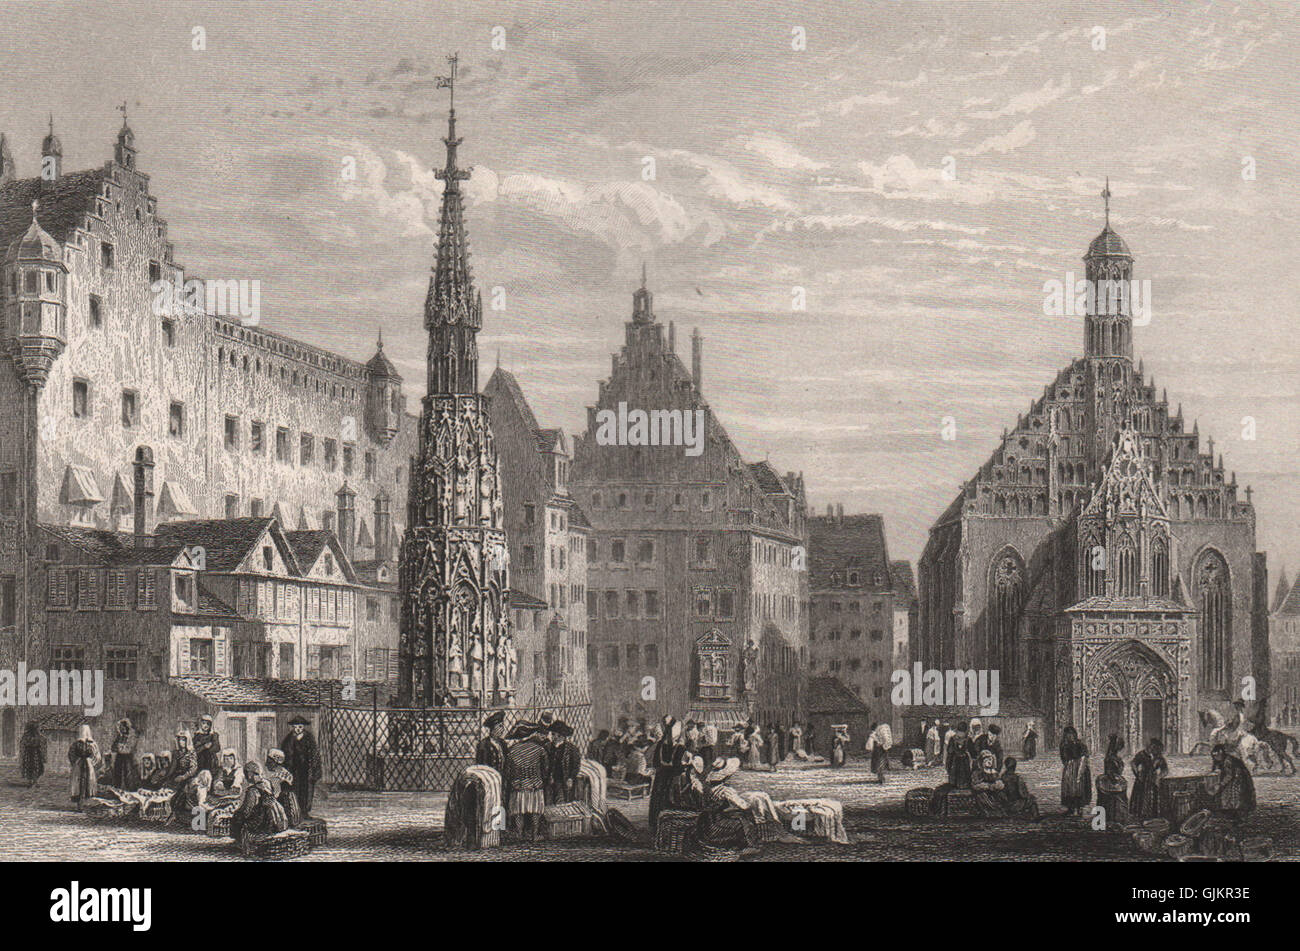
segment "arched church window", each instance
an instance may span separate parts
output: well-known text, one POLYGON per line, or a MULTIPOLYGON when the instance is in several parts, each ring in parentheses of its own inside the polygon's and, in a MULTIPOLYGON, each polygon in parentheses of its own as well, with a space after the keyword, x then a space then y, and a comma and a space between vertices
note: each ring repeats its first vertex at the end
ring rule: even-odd
POLYGON ((1157 538, 1152 544, 1152 557, 1151 578, 1153 594, 1160 597, 1169 596, 1169 554, 1167 544, 1163 538, 1157 538))
POLYGON ((1017 655, 1016 634, 1025 599, 1025 585, 1024 572, 1019 559, 1008 550, 995 558, 991 580, 988 613, 989 649, 988 663, 1000 663, 1004 683, 1013 684, 1017 679, 1016 659, 1017 655))
POLYGON ((1230 579, 1226 563, 1217 551, 1209 550, 1201 556, 1195 575, 1201 613, 1201 672, 1202 686, 1222 690, 1227 680, 1226 652, 1231 632, 1231 592, 1230 579))
POLYGON ((1139 575, 1137 554, 1132 538, 1124 537, 1119 544, 1117 554, 1118 594, 1122 597, 1133 597, 1139 593, 1139 575))
POLYGON ((1094 539, 1090 539, 1085 543, 1082 554, 1085 561, 1086 595, 1090 597, 1104 595, 1106 588, 1106 549, 1094 539))

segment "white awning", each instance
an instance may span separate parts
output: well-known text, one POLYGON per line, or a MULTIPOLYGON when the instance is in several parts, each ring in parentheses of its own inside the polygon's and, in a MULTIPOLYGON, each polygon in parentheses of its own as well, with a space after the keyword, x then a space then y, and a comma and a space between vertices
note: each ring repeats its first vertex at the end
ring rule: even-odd
POLYGON ((169 481, 164 483, 160 497, 158 512, 160 516, 166 517, 181 516, 192 516, 198 514, 184 487, 174 482, 169 481))
POLYGON ((126 484, 122 475, 118 472, 115 476, 110 508, 114 514, 133 514, 134 507, 133 490, 126 484))
POLYGON ((93 471, 86 466, 68 465, 66 470, 62 488, 61 500, 64 504, 83 505, 91 505, 103 502, 104 498, 99 489, 93 471))

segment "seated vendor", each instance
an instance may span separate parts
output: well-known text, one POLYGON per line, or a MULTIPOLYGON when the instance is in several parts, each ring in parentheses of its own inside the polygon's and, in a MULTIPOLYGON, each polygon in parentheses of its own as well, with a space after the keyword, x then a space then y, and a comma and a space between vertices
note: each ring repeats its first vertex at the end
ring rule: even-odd
POLYGON ((140 768, 139 772, 140 778, 140 789, 148 789, 157 788, 150 785, 150 781, 153 774, 157 768, 157 763, 155 755, 151 753, 144 753, 140 759, 140 768))
POLYGON ((1027 783, 1017 772, 1017 761, 1015 757, 1006 757, 1001 780, 1003 785, 1002 796, 1006 814, 1012 817, 1037 820, 1039 815, 1036 798, 1029 790, 1027 783))
POLYGON ((742 768, 738 756, 725 759, 719 757, 703 780, 703 809, 697 829, 698 840, 702 846, 715 848, 740 847, 743 854, 751 854, 759 850, 761 842, 756 823, 747 803, 727 782, 742 768))
POLYGON ((1253 778, 1243 761, 1222 744, 1217 744, 1211 751, 1212 765, 1211 774, 1205 781, 1212 811, 1238 823, 1256 809, 1256 797, 1253 778))
POLYGON ((293 774, 284 766, 285 754, 280 749, 271 749, 268 754, 264 768, 266 778, 270 782, 273 794, 285 811, 290 827, 296 828, 302 820, 301 812, 296 795, 293 789, 293 774))
POLYGON ((643 737, 637 740, 628 755, 625 761, 623 781, 626 785, 646 784, 652 782, 652 777, 648 772, 646 751, 651 745, 649 740, 643 737))
POLYGON ((1003 796, 1004 785, 997 768, 996 754, 992 750, 986 749, 979 753, 977 764, 971 775, 971 787, 974 793, 975 807, 981 815, 990 818, 1005 817, 1006 813, 1003 796))
POLYGON ((220 801, 231 800, 236 801, 242 797, 244 782, 243 770, 237 766, 237 755, 234 749, 228 748, 221 751, 221 764, 217 772, 212 775, 212 781, 209 795, 212 799, 220 801))
POLYGON ((156 766, 145 781, 144 787, 151 790, 159 790, 166 787, 166 783, 171 771, 171 752, 164 750, 156 755, 156 766))

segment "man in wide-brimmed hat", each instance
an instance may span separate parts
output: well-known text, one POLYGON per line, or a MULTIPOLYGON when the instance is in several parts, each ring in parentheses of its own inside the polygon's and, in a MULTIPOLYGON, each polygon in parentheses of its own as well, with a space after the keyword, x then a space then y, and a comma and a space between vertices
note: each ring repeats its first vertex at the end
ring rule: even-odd
POLYGON ((550 770, 550 754, 545 740, 546 734, 539 725, 530 721, 519 721, 509 735, 516 740, 507 752, 503 772, 503 786, 507 794, 508 824, 514 832, 535 840, 539 830, 541 816, 545 808, 545 789, 550 770))
POLYGON ((487 715, 483 724, 488 733, 477 744, 475 755, 475 764, 489 766, 499 773, 503 771, 508 750, 504 738, 504 712, 499 710, 487 715))
POLYGON ((563 719, 557 719, 548 727, 551 745, 551 764, 548 788, 550 803, 563 803, 571 801, 576 797, 576 785, 582 757, 578 748, 572 741, 573 729, 563 719))
POLYGON ((309 817, 314 795, 314 787, 322 776, 322 766, 316 739, 308 729, 309 721, 300 714, 289 721, 290 731, 279 747, 285 754, 285 766, 293 776, 293 786, 302 816, 309 817))

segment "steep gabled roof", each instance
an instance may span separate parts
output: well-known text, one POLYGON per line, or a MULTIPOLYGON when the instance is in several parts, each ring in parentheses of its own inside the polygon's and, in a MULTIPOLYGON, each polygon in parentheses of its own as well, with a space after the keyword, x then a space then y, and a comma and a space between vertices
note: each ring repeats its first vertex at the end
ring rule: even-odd
POLYGON ((503 396, 511 402, 519 414, 526 428, 535 433, 541 428, 522 391, 517 379, 509 372, 497 366, 483 391, 495 401, 503 396))
POLYGON ((66 174, 47 182, 38 177, 18 180, 0 186, 0 248, 6 249, 25 233, 32 221, 32 201, 39 201, 38 215, 42 228, 59 243, 65 243, 84 217, 92 211, 95 197, 101 193, 106 174, 103 168, 66 174))
POLYGON ((301 573, 297 560, 276 520, 272 517, 247 517, 243 518, 182 521, 160 524, 155 531, 155 536, 162 545, 175 544, 184 547, 198 546, 204 548, 206 569, 221 572, 236 570, 252 552, 257 543, 268 529, 275 544, 291 573, 296 575, 301 573))
POLYGON ((750 464, 749 468, 761 490, 766 494, 791 494, 789 489, 781 478, 765 459, 764 461, 750 464))
POLYGON ((890 562, 890 571, 894 590, 903 593, 911 600, 916 600, 917 595, 913 571, 910 561, 904 560, 895 560, 890 562))
POLYGON ((808 556, 811 587, 816 588, 832 587, 831 572, 840 572, 839 587, 847 583, 847 570, 857 570, 864 574, 861 583, 868 588, 874 585, 872 579, 876 574, 889 581, 891 574, 882 516, 878 514, 858 514, 858 515, 814 517, 808 519, 809 539, 808 556))
POLYGON ((832 676, 808 678, 807 709, 810 714, 830 714, 845 715, 850 714, 869 715, 870 711, 864 702, 837 678, 832 676))
POLYGON ((355 582, 357 577, 354 568, 333 531, 327 530, 298 530, 284 533, 301 573, 305 575, 309 572, 325 549, 329 548, 337 564, 349 582, 355 582))

